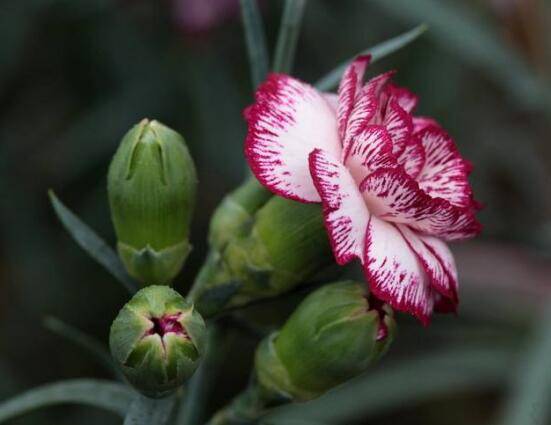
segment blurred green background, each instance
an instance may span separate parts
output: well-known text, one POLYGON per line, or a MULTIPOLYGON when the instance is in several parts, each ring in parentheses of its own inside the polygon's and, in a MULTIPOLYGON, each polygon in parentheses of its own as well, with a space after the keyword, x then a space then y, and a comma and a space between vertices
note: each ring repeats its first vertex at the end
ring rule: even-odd
MULTIPOLYGON (((115 280, 76 246, 54 216, 45 192, 52 187, 64 202, 110 242, 115 242, 106 197, 106 172, 110 158, 126 130, 144 117, 157 119, 184 134, 198 167, 200 189, 192 233, 193 251, 175 287, 185 293, 206 253, 206 233, 210 214, 225 193, 241 182, 245 171, 242 149, 245 126, 240 113, 253 97, 237 0, 0 0, 0 400, 48 381, 76 377, 110 377, 94 357, 43 327, 44 316, 55 316, 106 342, 110 323, 128 296, 115 280)), ((551 331, 551 314, 541 315, 551 299, 551 88, 550 3, 542 0, 313 0, 307 5, 293 74, 312 82, 355 53, 426 21, 430 29, 418 41, 372 67, 370 74, 389 68, 398 69, 397 81, 421 95, 420 113, 436 117, 453 135, 461 152, 476 165, 471 178, 477 198, 487 206, 479 215, 486 229, 478 240, 454 246, 461 278, 461 304, 459 317, 437 316, 428 329, 402 314, 399 318, 400 332, 394 347, 381 364, 353 385, 304 413, 345 424, 484 424, 498 421, 522 396, 522 387, 539 388, 535 410, 550 402, 551 352, 541 346, 551 331)), ((256 339, 240 329, 228 330, 229 353, 217 381, 210 407, 218 407, 244 385, 256 339)), ((74 406, 45 409, 10 422, 16 424, 119 424, 118 417, 94 409, 74 406)), ((261 1, 269 44, 273 49, 281 14, 282 0, 261 1)))

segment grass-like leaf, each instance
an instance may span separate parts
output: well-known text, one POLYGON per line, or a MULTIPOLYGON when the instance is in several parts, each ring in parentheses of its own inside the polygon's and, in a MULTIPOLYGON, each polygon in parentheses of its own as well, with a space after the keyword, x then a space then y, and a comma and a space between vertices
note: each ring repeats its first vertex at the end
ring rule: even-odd
POLYGON ((63 404, 82 404, 89 405, 110 411, 123 417, 136 393, 128 387, 111 381, 88 379, 74 379, 48 384, 32 389, 4 402, 0 403, 0 423, 19 416, 31 411, 49 406, 63 404))
POLYGON ((121 378, 122 376, 118 368, 115 364, 107 348, 99 341, 74 326, 68 324, 57 318, 49 316, 44 319, 43 323, 46 328, 52 332, 70 341, 91 353, 117 378, 121 378))
POLYGON ((405 407, 440 396, 456 392, 484 390, 502 385, 506 380, 512 361, 511 351, 504 347, 480 347, 478 348, 457 348, 427 355, 373 370, 316 400, 303 404, 293 405, 275 410, 266 419, 268 423, 275 425, 286 424, 288 419, 298 419, 331 423, 348 423, 366 413, 374 415, 405 407))
MULTIPOLYGON (((362 51, 358 54, 370 54, 372 58, 371 63, 375 62, 399 50, 414 41, 427 30, 427 26, 422 24, 404 33, 362 51)), ((350 59, 337 66, 336 68, 320 79, 315 85, 320 91, 328 91, 334 89, 338 84, 346 68, 353 59, 350 59)))
POLYGON ((160 399, 154 399, 146 397, 142 395, 136 395, 130 406, 123 425, 164 425, 168 424, 170 418, 175 405, 176 398, 175 395, 160 399))
POLYGON ((505 406, 502 425, 549 424, 551 419, 551 306, 550 304, 538 320, 531 344, 521 358, 520 364, 511 386, 512 391, 509 402, 505 406))
POLYGON ((78 245, 82 248, 94 259, 106 269, 132 294, 136 292, 138 287, 137 283, 129 276, 116 253, 96 233, 77 216, 72 212, 60 201, 51 189, 48 194, 53 207, 56 214, 66 229, 78 245))
POLYGON ((272 68, 274 72, 291 73, 294 61, 296 48, 300 31, 306 0, 286 0, 283 12, 272 68))
POLYGON ((253 89, 257 87, 265 78, 269 67, 269 61, 267 48, 264 28, 261 15, 257 4, 257 0, 240 0, 242 19, 245 32, 245 37, 250 65, 253 89))

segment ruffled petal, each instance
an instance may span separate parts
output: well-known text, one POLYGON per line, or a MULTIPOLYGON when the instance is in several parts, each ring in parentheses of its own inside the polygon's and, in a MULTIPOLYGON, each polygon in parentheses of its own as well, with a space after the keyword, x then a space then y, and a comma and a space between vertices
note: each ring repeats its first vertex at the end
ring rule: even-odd
POLYGON ((404 169, 408 175, 415 179, 419 174, 423 167, 425 162, 425 154, 423 146, 417 138, 413 137, 407 141, 405 148, 402 152, 397 159, 398 163, 404 167, 404 169))
POLYGON ((284 197, 304 202, 319 202, 320 198, 310 176, 308 165, 308 155, 314 148, 322 148, 334 155, 340 155, 341 151, 335 113, 322 95, 311 86, 286 75, 272 73, 256 92, 256 102, 248 112, 248 132, 245 144, 245 154, 251 169, 259 181, 273 192, 284 197))
POLYGON ((409 113, 402 109, 396 100, 391 98, 387 105, 383 120, 383 124, 387 129, 393 141, 393 152, 397 155, 401 154, 411 136, 413 128, 412 119, 409 113))
MULTIPOLYGON (((431 284, 434 289, 454 303, 457 303, 457 281, 453 280, 443 262, 425 242, 422 237, 417 234, 407 226, 403 225, 397 225, 397 227, 409 246, 415 253, 423 266, 424 270, 429 278, 431 284)), ((430 238, 435 240, 435 238, 430 238)))
POLYGON ((420 132, 429 127, 434 127, 438 128, 440 127, 436 120, 433 120, 435 119, 428 117, 418 116, 412 118, 413 124, 413 133, 415 134, 420 132))
POLYGON ((369 283, 371 290, 376 297, 388 303, 395 309, 413 314, 426 326, 429 322, 434 303, 433 291, 428 278, 421 263, 404 238, 394 224, 384 221, 371 214, 366 235, 364 266, 364 272, 369 283))
POLYGON ((332 109, 335 114, 337 114, 338 106, 338 101, 339 103, 338 94, 325 92, 321 94, 332 109))
POLYGON ((468 181, 468 175, 471 169, 470 164, 461 157, 452 139, 441 129, 434 127, 428 127, 422 131, 417 135, 425 151, 426 160, 422 170, 417 177, 420 186, 425 192, 433 197, 439 197, 445 199, 457 207, 467 207, 471 208, 473 205, 473 196, 471 187, 468 181))
POLYGON ((417 182, 407 175, 402 168, 378 170, 366 177, 360 187, 370 211, 382 219, 396 223, 407 224, 418 231, 447 240, 465 239, 475 236, 481 229, 471 210, 458 208, 441 198, 433 198, 424 192, 419 186, 417 182))
POLYGON ((358 186, 369 173, 381 168, 387 168, 396 166, 397 162, 392 152, 393 147, 391 138, 386 130, 383 126, 374 125, 370 125, 357 135, 348 146, 347 152, 343 152, 344 158, 344 163, 354 177, 358 186))
POLYGON ((411 113, 416 107, 418 103, 418 96, 414 94, 406 88, 400 87, 393 84, 389 84, 389 93, 390 97, 396 99, 400 107, 406 112, 411 113))
POLYGON ((313 180, 322 200, 325 224, 336 260, 341 265, 345 264, 355 258, 363 259, 364 242, 369 213, 362 196, 354 179, 346 167, 337 159, 324 150, 316 149, 309 155, 310 169, 313 180))
POLYGON ((449 277, 452 291, 455 296, 456 305, 458 298, 458 276, 456 264, 452 253, 446 244, 442 240, 429 236, 419 235, 420 238, 435 257, 439 260, 449 277))
POLYGON ((346 124, 346 130, 343 139, 343 149, 346 151, 348 144, 369 125, 379 123, 381 120, 377 117, 380 107, 380 98, 382 91, 395 72, 391 71, 380 75, 372 79, 357 92, 353 107, 348 117, 346 124))
POLYGON ((366 55, 357 57, 346 69, 340 82, 338 92, 338 121, 339 135, 343 140, 347 127, 349 118, 356 101, 358 93, 361 89, 365 71, 370 61, 371 57, 366 55))

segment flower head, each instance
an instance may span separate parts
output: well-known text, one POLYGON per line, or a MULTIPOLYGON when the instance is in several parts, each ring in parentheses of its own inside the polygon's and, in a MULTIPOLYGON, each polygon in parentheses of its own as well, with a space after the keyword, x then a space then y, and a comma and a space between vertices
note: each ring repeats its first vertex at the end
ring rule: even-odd
POLYGON ((456 269, 452 255, 444 241, 472 238, 482 229, 474 214, 477 208, 467 177, 472 167, 459 154, 451 137, 432 119, 412 115, 418 100, 414 94, 392 83, 392 72, 384 73, 363 84, 363 77, 370 57, 361 55, 350 65, 343 75, 337 95, 322 93, 305 83, 284 74, 271 74, 257 91, 255 104, 247 111, 248 133, 245 145, 245 153, 251 169, 259 181, 276 194, 302 202, 322 202, 326 227, 336 260, 341 266, 356 258, 360 260, 373 294, 399 310, 412 313, 427 325, 433 310, 455 311, 458 303, 456 269))

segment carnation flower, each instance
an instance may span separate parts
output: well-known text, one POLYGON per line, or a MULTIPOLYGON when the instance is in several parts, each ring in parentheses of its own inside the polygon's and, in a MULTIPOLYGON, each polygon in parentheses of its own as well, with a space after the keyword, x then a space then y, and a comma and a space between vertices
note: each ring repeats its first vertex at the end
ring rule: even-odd
POLYGON ((337 263, 343 265, 354 259, 360 260, 372 293, 398 310, 409 312, 428 325, 433 310, 445 312, 455 311, 458 303, 458 287, 456 265, 446 242, 471 238, 480 232, 481 227, 474 216, 477 208, 468 179, 472 166, 460 156, 451 137, 432 119, 412 115, 419 99, 406 89, 396 86, 392 81, 393 72, 383 73, 364 84, 362 80, 370 58, 362 55, 350 65, 343 75, 337 95, 319 92, 310 85, 284 74, 271 74, 257 90, 255 103, 245 113, 248 124, 245 152, 250 168, 261 183, 278 195, 305 203, 322 203, 326 228, 337 263))

